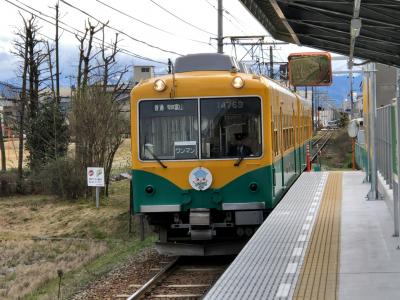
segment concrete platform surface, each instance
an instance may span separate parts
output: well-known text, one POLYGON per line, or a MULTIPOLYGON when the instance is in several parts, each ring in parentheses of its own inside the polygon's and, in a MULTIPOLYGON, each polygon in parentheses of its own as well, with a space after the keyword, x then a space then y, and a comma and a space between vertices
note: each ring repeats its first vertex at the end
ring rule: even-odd
POLYGON ((368 201, 366 197, 371 185, 362 182, 366 175, 362 172, 340 172, 304 173, 300 177, 238 256, 205 297, 205 299, 302 299, 379 300, 400 300, 400 239, 393 237, 393 216, 384 200, 368 201), (329 216, 327 212, 334 207, 338 207, 336 215, 329 216), (327 237, 341 236, 335 240, 327 237))
POLYGON ((318 210, 328 174, 324 172, 317 173, 303 173, 273 211, 264 222, 234 261, 207 294, 204 299, 227 300, 290 298, 294 292, 299 271, 302 265, 318 210))
POLYGON ((343 191, 341 225, 341 246, 339 284, 339 299, 372 299, 384 300, 389 299, 400 299, 400 260, 399 239, 392 237, 393 231, 393 218, 385 202, 381 200, 375 201, 367 201, 365 197, 370 189, 369 184, 363 182, 365 175, 361 172, 343 172, 343 191))

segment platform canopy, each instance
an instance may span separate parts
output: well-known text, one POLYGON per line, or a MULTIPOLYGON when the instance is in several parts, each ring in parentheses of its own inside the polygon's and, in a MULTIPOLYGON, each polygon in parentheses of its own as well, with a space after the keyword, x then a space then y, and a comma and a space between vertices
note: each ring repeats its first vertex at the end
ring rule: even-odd
POLYGON ((348 56, 352 59, 353 57, 400 67, 400 1, 392 0, 240 0, 275 39, 297 44, 334 52, 348 56))

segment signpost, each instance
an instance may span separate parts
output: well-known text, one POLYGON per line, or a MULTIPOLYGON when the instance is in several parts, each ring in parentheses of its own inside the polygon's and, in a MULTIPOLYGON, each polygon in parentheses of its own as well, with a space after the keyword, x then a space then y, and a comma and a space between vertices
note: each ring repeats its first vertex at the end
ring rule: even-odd
POLYGON ((355 120, 351 120, 351 121, 348 126, 347 131, 348 129, 348 134, 352 140, 352 169, 355 170, 355 138, 356 138, 358 134, 359 128, 358 122, 355 120))
POLYGON ((105 186, 104 173, 104 168, 100 167, 88 167, 87 170, 87 185, 90 187, 96 187, 96 208, 99 208, 99 204, 100 188, 105 186))

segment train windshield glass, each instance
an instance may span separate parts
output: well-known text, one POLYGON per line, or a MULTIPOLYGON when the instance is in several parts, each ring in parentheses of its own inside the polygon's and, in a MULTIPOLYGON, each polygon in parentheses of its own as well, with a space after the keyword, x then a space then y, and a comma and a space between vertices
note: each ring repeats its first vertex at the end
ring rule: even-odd
POLYGON ((139 126, 140 134, 140 158, 143 160, 152 160, 156 159, 169 160, 198 159, 198 99, 187 100, 167 100, 141 101, 139 105, 139 110, 140 122, 139 126))
POLYGON ((233 97, 231 98, 219 98, 201 99, 201 121, 201 151, 203 159, 253 157, 260 157, 262 153, 261 118, 261 102, 259 98, 255 97, 233 97))

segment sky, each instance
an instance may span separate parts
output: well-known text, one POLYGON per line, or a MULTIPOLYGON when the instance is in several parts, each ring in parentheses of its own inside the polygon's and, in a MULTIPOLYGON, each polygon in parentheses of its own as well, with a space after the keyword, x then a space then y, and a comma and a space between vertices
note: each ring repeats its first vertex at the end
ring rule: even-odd
MULTIPOLYGON (((217 0, 121 0, 117 1, 105 0, 60 0, 60 26, 73 32, 84 29, 85 23, 90 18, 92 24, 97 24, 97 19, 108 24, 112 28, 107 28, 105 32, 105 40, 111 42, 115 37, 115 33, 119 30, 120 47, 134 54, 165 63, 169 57, 173 60, 180 54, 207 52, 216 52, 217 16, 217 0), (91 15, 91 17, 73 8, 72 5, 91 15)), ((17 79, 16 70, 16 58, 10 53, 13 48, 13 42, 16 30, 22 26, 22 18, 19 13, 26 17, 31 16, 25 9, 38 15, 37 19, 43 39, 53 38, 55 34, 54 20, 56 0, 0 0, 0 10, 3 14, 0 23, 0 81, 12 82, 17 79)), ((238 0, 224 0, 224 21, 223 36, 229 36, 258 35, 269 36, 269 34, 238 0)), ((60 57, 64 82, 70 80, 75 73, 78 56, 78 42, 75 36, 66 30, 61 29, 60 48, 60 57)), ((274 56, 274 61, 286 60, 289 52, 316 51, 310 48, 293 45, 280 45, 275 47, 274 56)), ((141 60, 128 55, 121 54, 119 59, 123 64, 132 65, 142 65, 146 64, 164 66, 154 62, 141 60)), ((347 62, 342 61, 334 63, 334 69, 343 69, 347 62)), ((226 45, 223 50, 227 54, 235 54, 232 46, 226 45)), ((246 50, 242 48, 237 48, 237 54, 241 57, 246 50)), ((267 41, 274 41, 271 37, 267 41)))

